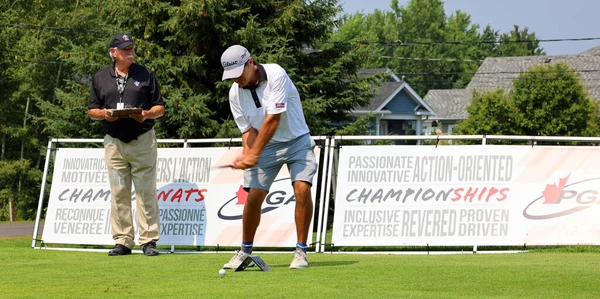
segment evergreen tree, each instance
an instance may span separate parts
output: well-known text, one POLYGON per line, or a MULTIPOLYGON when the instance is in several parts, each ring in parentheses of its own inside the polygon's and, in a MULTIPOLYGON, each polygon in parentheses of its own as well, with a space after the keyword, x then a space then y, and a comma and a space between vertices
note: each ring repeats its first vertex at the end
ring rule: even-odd
POLYGON ((108 53, 110 39, 117 32, 127 32, 135 36, 137 62, 153 70, 157 75, 166 103, 166 114, 156 125, 158 138, 202 138, 240 136, 239 131, 230 116, 228 94, 231 82, 221 82, 222 68, 220 64, 221 53, 230 45, 241 44, 247 47, 259 63, 278 63, 286 69, 300 91, 312 135, 328 134, 334 125, 350 123, 346 127, 359 129, 364 127, 351 122, 348 111, 357 105, 365 104, 374 94, 373 79, 358 79, 356 73, 367 52, 346 46, 336 47, 328 45, 318 48, 334 29, 340 9, 337 0, 317 0, 308 2, 300 0, 269 1, 265 0, 145 0, 129 2, 110 0, 56 0, 50 6, 46 0, 0 2, 0 76, 2 119, 0 126, 0 162, 0 195, 0 210, 6 211, 7 202, 14 199, 22 212, 19 218, 32 219, 40 183, 36 175, 41 173, 46 151, 45 147, 49 138, 101 138, 103 134, 99 122, 88 119, 87 112, 91 76, 99 69, 112 63, 108 53))

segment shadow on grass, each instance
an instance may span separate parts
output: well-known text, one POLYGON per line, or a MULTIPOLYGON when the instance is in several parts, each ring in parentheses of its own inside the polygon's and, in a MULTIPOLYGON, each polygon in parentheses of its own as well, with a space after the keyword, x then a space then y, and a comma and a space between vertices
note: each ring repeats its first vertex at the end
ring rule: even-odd
MULTIPOLYGON (((350 265, 358 263, 357 261, 309 261, 309 268, 318 267, 328 267, 343 266, 350 265)), ((270 268, 289 268, 289 264, 277 264, 273 265, 269 264, 270 268)), ((261 270, 256 267, 251 267, 256 269, 261 270)))
POLYGON ((338 266, 342 266, 356 264, 359 262, 357 261, 318 261, 316 262, 310 262, 311 267, 323 267, 338 266))

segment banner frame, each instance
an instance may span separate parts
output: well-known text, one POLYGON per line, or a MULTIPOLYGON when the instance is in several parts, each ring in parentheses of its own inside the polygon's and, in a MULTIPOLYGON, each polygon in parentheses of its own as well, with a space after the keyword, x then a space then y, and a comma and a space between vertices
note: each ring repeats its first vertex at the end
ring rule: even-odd
MULTIPOLYGON (((479 140, 482 146, 489 146, 487 140, 513 140, 528 141, 531 146, 536 146, 538 141, 576 142, 591 142, 600 143, 600 137, 574 137, 552 136, 522 136, 500 135, 443 135, 439 136, 431 135, 427 135, 381 136, 344 136, 338 135, 333 138, 332 148, 341 147, 343 140, 362 141, 385 140, 391 141, 400 140, 417 140, 417 145, 398 145, 401 146, 421 146, 421 140, 479 140)), ((322 242, 320 248, 320 252, 325 252, 326 245, 331 245, 333 249, 334 244, 325 244, 324 240, 326 240, 328 228, 324 227, 322 233, 322 242)), ((481 244, 473 244, 472 253, 484 253, 478 250, 478 245, 481 246, 481 244)), ((331 197, 331 191, 326 196, 326 204, 328 207, 331 197)), ((330 184, 333 184, 334 177, 330 175, 330 184)), ((524 252, 526 244, 523 244, 524 249, 517 252, 524 252)), ((327 217, 325 217, 324 223, 327 223, 327 217)), ((561 147, 561 145, 553 146, 552 147, 561 147)))
MULTIPOLYGON (((317 195, 319 200, 313 212, 316 222, 316 229, 314 239, 315 252, 325 252, 327 245, 335 246, 332 244, 326 244, 327 234, 328 208, 330 204, 333 189, 335 185, 334 177, 338 169, 334 169, 336 149, 341 146, 344 140, 350 141, 397 140, 416 140, 418 145, 400 145, 404 146, 421 146, 421 141, 426 140, 479 140, 481 146, 488 146, 488 140, 516 140, 527 141, 532 147, 536 145, 538 141, 575 142, 589 142, 600 143, 600 137, 573 137, 551 136, 519 136, 497 135, 443 135, 439 136, 429 135, 371 136, 367 135, 357 136, 312 136, 313 140, 325 141, 322 153, 324 162, 320 165, 322 176, 316 180, 321 189, 317 195)), ((47 184, 50 161, 54 157, 54 153, 61 143, 102 143, 104 139, 78 139, 52 138, 48 142, 41 187, 38 202, 38 207, 32 239, 32 248, 36 248, 39 241, 43 247, 43 240, 39 239, 39 231, 44 202, 45 190, 47 184)), ((157 139, 158 144, 181 144, 181 148, 189 148, 192 144, 227 143, 241 143, 241 138, 216 138, 212 139, 157 139)), ((479 253, 477 245, 473 244, 473 253, 479 253)), ((175 245, 171 246, 171 251, 175 252, 175 245)), ((552 147, 560 147, 560 144, 552 147)))
MULTIPOLYGON (((44 200, 46 193, 46 186, 48 182, 48 175, 50 164, 50 160, 55 158, 53 153, 58 149, 60 144, 73 143, 103 143, 104 139, 79 139, 57 138, 53 138, 48 141, 47 151, 41 187, 38 202, 38 206, 32 238, 31 248, 36 249, 54 249, 51 247, 45 247, 44 240, 39 238, 40 232, 40 227, 43 210, 44 200), (39 241, 39 248, 37 247, 39 241)), ((172 148, 193 148, 191 144, 202 144, 229 143, 229 148, 233 144, 241 144, 242 138, 214 138, 212 139, 157 139, 157 144, 181 144, 181 146, 172 148)), ((324 141, 326 144, 330 139, 326 136, 311 136, 314 141, 324 141)), ((316 204, 316 197, 314 200, 316 205, 313 214, 314 220, 318 220, 318 213, 315 212, 320 210, 320 206, 316 204)), ((323 174, 323 178, 315 178, 317 186, 328 180, 323 174)), ((171 252, 175 252, 175 245, 171 245, 171 252)), ((315 196, 320 196, 323 192, 317 194, 315 188, 315 196)), ((316 227, 320 226, 320 222, 316 222, 316 227)), ((321 155, 327 154, 323 150, 321 155)), ((321 146, 319 143, 317 146, 321 146)))

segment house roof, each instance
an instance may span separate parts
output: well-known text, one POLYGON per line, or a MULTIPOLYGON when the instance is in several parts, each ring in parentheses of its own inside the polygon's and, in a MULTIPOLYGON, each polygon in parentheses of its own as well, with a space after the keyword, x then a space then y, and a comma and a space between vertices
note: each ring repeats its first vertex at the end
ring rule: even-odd
POLYGON ((580 55, 600 55, 600 46, 596 46, 596 47, 591 48, 581 53, 580 55))
POLYGON ((397 90, 405 83, 403 82, 384 82, 380 87, 376 95, 371 99, 370 103, 366 106, 357 107, 355 110, 368 111, 375 111, 394 94, 395 94, 397 90))
POLYGON ((484 91, 501 88, 507 91, 511 91, 513 84, 513 80, 517 78, 521 72, 525 72, 532 66, 546 63, 550 64, 563 63, 579 72, 580 78, 584 86, 595 100, 600 100, 600 81, 598 78, 600 71, 600 56, 588 54, 593 53, 600 52, 600 49, 593 48, 583 53, 589 53, 587 54, 551 56, 535 56, 513 57, 486 58, 466 88, 469 90, 475 89, 479 91, 484 91))
POLYGON ((388 68, 380 68, 376 69, 360 69, 358 73, 359 78, 373 75, 381 73, 385 73, 390 76, 389 81, 383 82, 377 91, 377 93, 366 106, 360 106, 355 108, 353 112, 355 114, 360 114, 377 112, 392 113, 388 110, 384 109, 389 102, 392 101, 397 94, 404 90, 407 95, 414 100, 417 104, 415 108, 415 115, 433 115, 433 111, 429 105, 412 89, 408 83, 401 80, 388 68))
POLYGON ((365 106, 358 107, 354 109, 354 113, 386 112, 390 112, 386 109, 384 109, 389 102, 392 101, 397 94, 404 90, 408 96, 414 100, 417 104, 415 108, 415 114, 422 115, 433 115, 434 113, 430 105, 426 102, 405 82, 384 82, 380 87, 375 97, 373 97, 369 104, 365 106))
POLYGON ((450 89, 446 90, 429 90, 429 91, 423 100, 430 105, 435 113, 434 119, 466 119, 468 116, 466 109, 470 102, 472 95, 472 91, 465 89, 450 89))
POLYGON ((374 75, 380 73, 387 73, 391 71, 389 68, 370 68, 366 69, 364 68, 360 68, 358 72, 359 76, 363 76, 374 75))
POLYGON ((581 81, 591 97, 600 102, 600 60, 600 45, 575 55, 535 56, 486 58, 466 88, 458 90, 430 90, 424 98, 424 101, 431 105, 436 114, 435 119, 464 119, 468 117, 466 109, 472 99, 472 90, 483 91, 493 90, 499 88, 509 91, 513 88, 513 80, 518 78, 521 72, 527 71, 530 67, 541 64, 550 64, 563 63, 578 71, 581 81))

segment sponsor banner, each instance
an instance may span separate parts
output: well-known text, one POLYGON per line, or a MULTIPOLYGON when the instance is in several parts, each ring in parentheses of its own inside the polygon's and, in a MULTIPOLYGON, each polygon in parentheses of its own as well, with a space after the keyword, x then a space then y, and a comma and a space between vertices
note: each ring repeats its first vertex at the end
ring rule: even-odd
POLYGON ((600 244, 600 217, 597 217, 600 205, 600 151, 597 147, 479 146, 418 147, 374 146, 346 146, 340 148, 332 242, 336 246, 357 246, 374 245, 389 246, 408 245, 412 246, 437 245, 545 245, 600 244))
MULTIPOLYGON (((243 171, 216 167, 229 164, 243 150, 239 147, 231 148, 159 148, 157 166, 157 198, 160 209, 160 245, 231 246, 240 246, 242 233, 242 211, 248 195, 243 189, 243 171)), ((77 149, 61 148, 56 152, 52 182, 42 239, 47 243, 113 245, 110 222, 111 194, 104 157, 104 149, 77 149)), ((295 199, 288 169, 284 166, 278 175, 262 207, 262 216, 255 240, 256 246, 273 247, 293 247, 296 243, 296 233, 294 220, 295 199)), ((136 219, 135 189, 132 185, 132 206, 134 223, 136 219)), ((312 240, 312 226, 309 232, 309 240, 312 240)), ((312 191, 314 204, 316 187, 312 191)), ((138 231, 135 222, 136 242, 138 231)), ((312 185, 316 186, 316 175, 312 185)), ((319 154, 316 147, 315 154, 319 154)))

